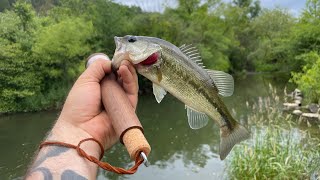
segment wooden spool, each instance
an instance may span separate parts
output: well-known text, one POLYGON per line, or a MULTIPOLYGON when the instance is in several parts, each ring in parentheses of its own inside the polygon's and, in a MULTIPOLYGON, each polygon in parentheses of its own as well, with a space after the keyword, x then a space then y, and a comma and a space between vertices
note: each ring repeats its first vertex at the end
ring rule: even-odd
POLYGON ((140 154, 140 152, 144 152, 147 156, 150 152, 151 148, 149 144, 144 136, 142 126, 128 98, 123 89, 118 83, 115 78, 115 74, 110 74, 105 77, 102 81, 101 86, 102 100, 107 113, 111 119, 113 127, 121 143, 125 145, 132 160, 135 160, 140 154))

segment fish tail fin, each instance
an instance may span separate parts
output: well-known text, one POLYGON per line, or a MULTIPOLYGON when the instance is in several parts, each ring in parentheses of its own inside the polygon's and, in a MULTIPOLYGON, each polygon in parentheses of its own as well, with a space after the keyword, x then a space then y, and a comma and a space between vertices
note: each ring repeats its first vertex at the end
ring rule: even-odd
POLYGON ((228 126, 224 126, 220 128, 220 138, 221 136, 220 143, 220 158, 221 160, 225 159, 235 144, 236 144, 250 137, 250 134, 248 130, 240 124, 236 123, 231 130, 228 126))

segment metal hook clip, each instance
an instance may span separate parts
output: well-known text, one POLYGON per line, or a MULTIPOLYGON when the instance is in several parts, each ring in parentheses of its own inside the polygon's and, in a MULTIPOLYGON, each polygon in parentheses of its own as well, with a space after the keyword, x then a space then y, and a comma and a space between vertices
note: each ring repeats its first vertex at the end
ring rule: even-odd
POLYGON ((144 165, 147 167, 149 166, 149 162, 145 153, 143 152, 141 152, 140 155, 143 160, 144 165))

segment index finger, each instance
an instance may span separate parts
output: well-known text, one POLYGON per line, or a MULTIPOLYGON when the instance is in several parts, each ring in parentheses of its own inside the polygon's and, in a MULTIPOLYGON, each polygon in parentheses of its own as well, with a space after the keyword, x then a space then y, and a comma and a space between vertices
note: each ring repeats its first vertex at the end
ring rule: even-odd
POLYGON ((134 79, 134 82, 138 82, 138 77, 136 71, 134 67, 128 60, 124 60, 123 62, 122 60, 121 67, 123 65, 127 66, 127 67, 132 75, 134 79))
POLYGON ((122 85, 124 89, 127 93, 131 95, 135 95, 138 94, 138 88, 139 90, 138 82, 138 78, 136 72, 132 66, 129 62, 129 64, 124 64, 122 63, 118 71, 118 75, 120 75, 122 80, 122 85), (133 68, 133 70, 131 69, 130 71, 130 67, 133 68))

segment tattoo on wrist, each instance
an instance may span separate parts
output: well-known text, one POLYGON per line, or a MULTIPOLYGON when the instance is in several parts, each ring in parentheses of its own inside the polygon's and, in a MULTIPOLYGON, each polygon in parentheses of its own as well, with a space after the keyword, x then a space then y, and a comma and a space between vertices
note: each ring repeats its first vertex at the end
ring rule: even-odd
POLYGON ((38 158, 35 162, 33 166, 33 168, 36 168, 42 164, 43 162, 49 158, 55 157, 61 155, 61 154, 66 152, 71 149, 70 148, 64 147, 55 146, 53 147, 49 147, 48 152, 42 156, 38 158))
POLYGON ((73 180, 88 180, 88 179, 80 175, 74 171, 72 170, 66 170, 62 173, 61 178, 61 180, 68 180, 72 179, 73 180))
POLYGON ((39 156, 28 171, 26 175, 27 178, 29 176, 33 173, 37 171, 41 171, 45 178, 46 176, 45 180, 52 180, 52 174, 48 168, 40 167, 39 166, 45 161, 50 158, 58 156, 66 152, 71 149, 64 147, 55 146, 53 147, 48 147, 47 153, 46 151, 41 157, 39 152, 38 156, 39 156), (49 176, 50 174, 51 176, 49 176), (51 177, 51 179, 49 178, 51 177))
MULTIPOLYGON (((61 180, 89 180, 83 176, 79 175, 79 174, 72 170, 65 170, 61 175, 61 180)), ((31 173, 31 174, 38 171, 42 173, 44 178, 44 180, 53 180, 53 176, 51 172, 48 168, 42 167, 41 167, 34 169, 31 173)))
MULTIPOLYGON (((25 178, 26 179, 33 174, 37 172, 42 174, 44 178, 42 179, 47 180, 53 180, 53 176, 56 176, 55 172, 54 174, 51 168, 45 165, 44 164, 45 161, 50 159, 51 158, 60 158, 57 156, 59 156, 68 151, 73 150, 71 149, 66 147, 56 146, 50 146, 40 150, 36 155, 37 157, 34 162, 30 168, 27 172, 25 178)), ((67 169, 62 172, 61 177, 62 180, 76 179, 79 180, 87 180, 87 178, 83 176, 72 170, 67 169)), ((45 139, 51 141, 49 140, 54 140, 53 134, 51 130, 47 135, 45 139)))

